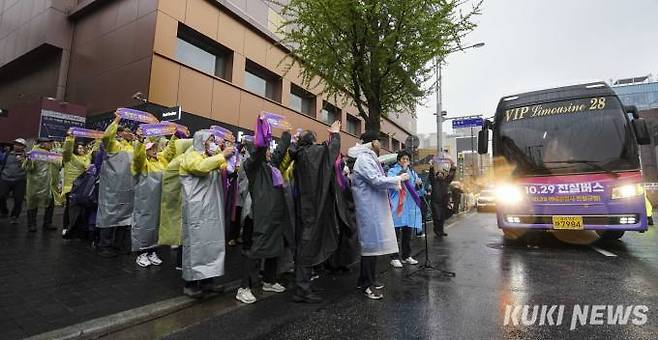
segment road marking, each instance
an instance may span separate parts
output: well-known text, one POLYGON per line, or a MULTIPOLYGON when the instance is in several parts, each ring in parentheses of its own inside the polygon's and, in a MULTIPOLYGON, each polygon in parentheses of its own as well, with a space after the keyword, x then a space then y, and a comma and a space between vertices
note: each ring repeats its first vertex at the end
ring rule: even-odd
POLYGON ((588 246, 592 249, 604 255, 604 256, 611 257, 617 257, 617 255, 613 253, 595 246, 588 246))

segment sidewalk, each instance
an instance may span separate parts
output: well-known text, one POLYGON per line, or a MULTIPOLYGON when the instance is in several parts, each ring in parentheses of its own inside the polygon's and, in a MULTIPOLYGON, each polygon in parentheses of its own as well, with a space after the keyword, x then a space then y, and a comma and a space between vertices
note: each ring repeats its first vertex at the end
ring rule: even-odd
MULTIPOLYGON (((165 263, 158 267, 139 268, 135 263, 135 256, 131 254, 108 259, 97 256, 87 241, 61 239, 61 229, 49 232, 40 229, 35 233, 28 233, 23 215, 20 225, 10 225, 8 218, 0 221, 0 339, 18 339, 57 329, 96 318, 147 305, 182 295, 181 271, 175 270, 175 254, 167 247, 161 248, 161 257, 165 263)), ((238 247, 228 247, 226 262, 226 274, 218 281, 226 283, 239 279, 242 259, 238 247)), ((54 217, 55 225, 61 222, 61 212, 54 217)))

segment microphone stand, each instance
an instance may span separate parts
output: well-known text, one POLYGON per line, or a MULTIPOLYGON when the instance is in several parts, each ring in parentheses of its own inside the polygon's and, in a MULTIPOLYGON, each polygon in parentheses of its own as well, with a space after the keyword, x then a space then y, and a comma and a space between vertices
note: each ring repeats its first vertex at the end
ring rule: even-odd
MULTIPOLYGON (((427 222, 425 216, 427 214, 423 214, 421 209, 421 215, 423 230, 425 234, 425 250, 424 248, 425 255, 425 259, 424 263, 420 265, 417 269, 407 274, 407 277, 411 277, 419 273, 427 271, 432 271, 437 272, 447 277, 455 277, 456 273, 435 267, 431 262, 429 255, 428 239, 429 235, 427 228, 427 222)), ((430 210, 431 208, 425 194, 422 198, 424 202, 426 207, 426 211, 430 210)), ((411 164, 413 164, 413 158, 414 153, 412 151, 412 160, 411 164)), ((413 169, 412 165, 410 165, 410 169, 414 170, 413 169)))

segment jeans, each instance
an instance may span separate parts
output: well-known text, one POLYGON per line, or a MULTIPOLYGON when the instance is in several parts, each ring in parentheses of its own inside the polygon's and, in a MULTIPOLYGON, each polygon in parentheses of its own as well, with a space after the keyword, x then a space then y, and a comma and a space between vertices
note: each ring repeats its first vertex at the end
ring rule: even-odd
POLYGON ((6 202, 10 192, 13 194, 14 204, 10 216, 14 218, 18 218, 22 210, 23 203, 25 198, 26 190, 26 180, 25 179, 21 180, 15 181, 10 181, 0 180, 0 215, 8 215, 9 212, 7 206, 6 202))

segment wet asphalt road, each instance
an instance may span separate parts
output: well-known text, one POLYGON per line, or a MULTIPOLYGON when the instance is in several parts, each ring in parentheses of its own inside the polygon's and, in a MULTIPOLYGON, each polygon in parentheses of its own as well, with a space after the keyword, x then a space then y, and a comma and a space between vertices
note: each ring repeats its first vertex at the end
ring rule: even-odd
MULTIPOLYGON (((658 237, 653 226, 646 234, 632 233, 625 235, 622 241, 598 242, 590 246, 566 245, 547 233, 533 235, 530 247, 525 242, 505 242, 495 224, 495 215, 486 213, 472 213, 461 217, 447 230, 449 237, 441 242, 430 237, 430 257, 436 266, 456 273, 456 278, 449 278, 437 273, 422 273, 410 278, 406 275, 414 268, 393 269, 382 260, 378 265, 379 279, 385 284, 383 301, 369 301, 355 289, 356 273, 323 277, 316 284, 325 300, 321 305, 302 305, 291 303, 289 294, 271 295, 252 305, 239 305, 231 294, 208 301, 197 306, 109 336, 113 338, 228 339, 554 339, 658 339, 658 237), (594 305, 622 305, 631 313, 626 325, 608 324, 607 310, 594 314, 588 313, 581 324, 574 309, 581 311, 594 305), (541 316, 531 323, 534 305, 562 305, 564 309, 561 325, 539 325, 541 316), (527 325, 523 325, 523 312, 513 313, 513 306, 528 305, 527 325), (505 314, 508 307, 511 317, 505 325, 505 314), (644 321, 635 312, 646 315, 644 321), (521 321, 516 326, 510 319, 521 321)), ((559 307, 555 307, 550 319, 557 323, 559 307)), ((416 243, 414 251, 419 251, 421 243, 416 243)))

